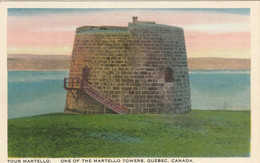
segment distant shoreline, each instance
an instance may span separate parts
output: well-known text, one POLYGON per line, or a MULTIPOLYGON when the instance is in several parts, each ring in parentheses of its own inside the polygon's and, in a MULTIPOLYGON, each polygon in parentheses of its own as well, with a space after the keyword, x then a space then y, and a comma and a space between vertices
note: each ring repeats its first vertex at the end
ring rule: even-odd
MULTIPOLYGON (((11 54, 13 55, 8 55, 7 68, 8 71, 62 71, 69 70, 71 56, 63 55, 29 55, 15 54, 17 55, 11 54)), ((206 58, 188 58, 188 67, 189 71, 196 70, 202 70, 200 71, 209 70, 250 70, 251 63, 250 59, 245 59, 223 58, 212 58, 208 57, 206 58)))
MULTIPOLYGON (((205 70, 199 69, 195 69, 197 70, 188 70, 189 72, 193 72, 208 71, 236 71, 234 72, 241 71, 249 71, 250 73, 250 69, 217 69, 207 70, 203 69, 205 70)), ((48 69, 44 70, 46 69, 38 70, 39 69, 35 70, 32 69, 28 70, 6 70, 10 72, 15 71, 68 71, 68 72, 71 70, 67 69, 48 69)))
POLYGON ((7 70, 11 72, 14 71, 69 71, 69 69, 44 69, 40 70, 36 69, 38 70, 28 69, 30 70, 25 69, 23 70, 7 70))

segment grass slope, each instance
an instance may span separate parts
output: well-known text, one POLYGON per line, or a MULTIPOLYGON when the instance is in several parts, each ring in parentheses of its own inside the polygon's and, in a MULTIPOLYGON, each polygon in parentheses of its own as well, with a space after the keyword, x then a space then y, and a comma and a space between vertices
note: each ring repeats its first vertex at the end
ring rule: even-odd
POLYGON ((249 156, 250 148, 250 112, 246 111, 193 111, 188 114, 172 115, 100 115, 80 115, 52 114, 26 118, 12 119, 8 120, 8 153, 9 157, 139 157, 212 157, 249 156))

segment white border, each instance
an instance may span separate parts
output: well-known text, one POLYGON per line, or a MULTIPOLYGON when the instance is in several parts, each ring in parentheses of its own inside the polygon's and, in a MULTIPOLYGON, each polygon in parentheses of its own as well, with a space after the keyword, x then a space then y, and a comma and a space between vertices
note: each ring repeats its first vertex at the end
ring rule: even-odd
MULTIPOLYGON (((1 74, 0 87, 1 92, 0 95, 0 124, 1 129, 0 136, 0 162, 7 162, 8 159, 7 154, 7 55, 7 48, 6 46, 7 42, 6 38, 7 22, 7 8, 250 8, 251 22, 251 124, 251 156, 247 158, 190 158, 195 162, 199 162, 206 163, 211 162, 215 163, 224 162, 234 162, 238 163, 253 162, 257 163, 260 162, 259 152, 260 134, 260 124, 259 126, 260 118, 260 88, 260 76, 259 72, 260 68, 260 7, 260 1, 234 1, 228 2, 224 1, 201 1, 169 2, 159 1, 161 2, 0 2, 0 37, 1 35, 0 47, 1 51, 0 56, 0 76, 1 74)), ((50 158, 52 163, 61 162, 61 159, 50 158)))

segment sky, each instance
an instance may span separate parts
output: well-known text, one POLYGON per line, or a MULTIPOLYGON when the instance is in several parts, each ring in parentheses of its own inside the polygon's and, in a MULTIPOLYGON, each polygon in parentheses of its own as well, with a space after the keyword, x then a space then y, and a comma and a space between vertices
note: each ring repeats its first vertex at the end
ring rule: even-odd
POLYGON ((203 9, 197 8, 175 9, 171 8, 163 9, 118 9, 112 8, 98 9, 61 9, 52 8, 48 9, 38 8, 8 8, 7 31, 8 54, 23 54, 46 55, 71 55, 72 51, 76 27, 92 25, 95 26, 105 25, 116 26, 127 26, 132 20, 132 16, 138 16, 138 20, 149 21, 154 21, 158 24, 164 24, 172 26, 182 27, 184 31, 186 45, 186 49, 188 58, 203 57, 239 58, 250 58, 250 9, 246 8, 223 8, 217 9, 211 8, 203 9))

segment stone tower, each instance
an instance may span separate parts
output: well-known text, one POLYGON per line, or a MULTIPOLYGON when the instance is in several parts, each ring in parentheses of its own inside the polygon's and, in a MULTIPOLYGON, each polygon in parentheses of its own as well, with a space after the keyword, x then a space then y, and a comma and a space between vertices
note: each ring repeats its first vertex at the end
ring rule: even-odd
POLYGON ((109 98, 116 102, 118 105, 126 107, 132 113, 180 113, 190 111, 191 109, 189 78, 187 64, 187 59, 183 28, 164 25, 160 25, 153 22, 138 21, 137 17, 133 17, 133 22, 128 24, 128 27, 100 26, 85 26, 77 28, 75 38, 70 69, 69 81, 64 81, 65 87, 68 88, 65 111, 71 113, 75 112, 87 114, 104 113, 115 113, 115 110, 109 108, 107 104, 100 102, 96 96, 82 87, 81 82, 84 81, 91 86, 92 91, 96 91, 103 96, 104 101, 109 98), (74 86, 71 87, 71 80, 74 80, 74 86), (75 85, 79 86, 76 89, 75 85))

